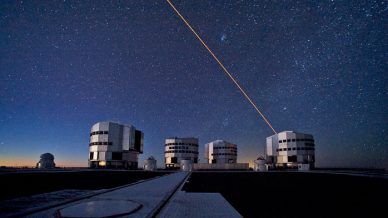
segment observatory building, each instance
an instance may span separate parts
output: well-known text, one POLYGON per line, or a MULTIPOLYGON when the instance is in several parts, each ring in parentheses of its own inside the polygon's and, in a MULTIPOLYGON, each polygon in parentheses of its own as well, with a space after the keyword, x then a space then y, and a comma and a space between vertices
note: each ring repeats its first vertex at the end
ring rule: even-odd
POLYGON ((306 170, 314 167, 315 159, 315 150, 314 139, 312 135, 308 134, 299 133, 292 131, 284 131, 279 133, 272 136, 266 138, 266 160, 269 167, 274 168, 297 168, 302 170, 306 170))
POLYGON ((183 160, 188 160, 192 162, 190 163, 197 163, 198 161, 198 139, 196 138, 181 138, 173 137, 171 138, 167 138, 165 141, 165 167, 170 169, 173 168, 177 169, 180 168, 182 159, 183 160))
POLYGON ((268 167, 266 163, 265 157, 264 157, 260 155, 259 156, 255 161, 254 159, 254 165, 253 170, 256 171, 267 171, 268 169, 268 167))
POLYGON ((237 145, 223 140, 216 140, 205 144, 205 150, 204 157, 207 163, 198 163, 193 165, 193 170, 249 170, 249 163, 237 163, 237 145))
POLYGON ((210 164, 221 163, 223 164, 228 163, 237 163, 237 145, 227 142, 223 140, 215 140, 215 141, 205 144, 205 152, 204 156, 206 160, 206 162, 210 164))
POLYGON ((54 157, 55 156, 50 153, 45 153, 41 155, 40 154, 40 159, 38 163, 36 164, 36 168, 47 169, 51 168, 55 168, 54 157))
POLYGON ((150 156, 150 157, 144 160, 143 169, 147 171, 152 171, 157 170, 157 163, 156 159, 152 156, 150 156))
POLYGON ((138 130, 133 126, 110 122, 98 122, 92 126, 90 134, 89 155, 89 168, 116 168, 137 169, 138 165, 138 158, 139 154, 143 153, 143 144, 144 136, 143 132, 138 130))

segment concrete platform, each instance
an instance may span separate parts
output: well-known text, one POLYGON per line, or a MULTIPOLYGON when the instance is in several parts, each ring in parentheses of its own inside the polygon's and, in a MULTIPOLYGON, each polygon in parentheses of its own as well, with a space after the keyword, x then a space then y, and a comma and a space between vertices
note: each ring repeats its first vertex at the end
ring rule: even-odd
POLYGON ((159 209, 180 186, 188 175, 188 172, 178 172, 133 185, 114 190, 85 199, 60 206, 32 214, 27 215, 24 217, 97 217, 106 217, 110 216, 121 217, 149 217, 154 216, 159 209))
POLYGON ((243 217, 218 193, 189 193, 178 191, 172 198, 159 214, 157 217, 164 218, 177 217, 186 217, 190 218, 203 217, 223 217, 238 218, 243 217))
POLYGON ((108 199, 102 200, 92 200, 85 202, 83 202, 63 208, 57 211, 57 217, 69 217, 67 218, 76 217, 84 218, 91 217, 104 217, 121 216, 128 215, 134 213, 142 207, 142 205, 138 203, 133 201, 123 200, 114 200, 108 199))
POLYGON ((54 206, 45 210, 31 214, 26 215, 23 217, 65 217, 69 218, 76 217, 84 218, 89 217, 243 217, 218 193, 188 193, 181 191, 184 184, 191 172, 176 172, 168 175, 127 186, 108 190, 93 196, 82 199, 69 203, 65 203, 59 206, 54 206))

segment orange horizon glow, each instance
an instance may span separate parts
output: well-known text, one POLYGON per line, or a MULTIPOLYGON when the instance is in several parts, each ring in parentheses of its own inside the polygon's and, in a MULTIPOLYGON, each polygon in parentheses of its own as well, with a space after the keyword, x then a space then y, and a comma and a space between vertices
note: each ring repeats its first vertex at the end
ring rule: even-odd
MULTIPOLYGON (((0 160, 0 166, 11 167, 15 167, 17 168, 22 167, 35 168, 38 161, 37 160, 25 159, 17 159, 13 158, 7 159, 2 158, 2 160, 0 160)), ((86 161, 68 162, 70 161, 56 161, 54 160, 56 167, 60 167, 58 168, 65 167, 88 167, 88 162, 86 161)), ((245 158, 239 158, 239 163, 249 163, 249 167, 253 167, 253 160, 248 157, 243 157, 245 158)))
MULTIPOLYGON (((2 158, 0 161, 0 166, 11 167, 36 167, 36 163, 40 160, 25 159, 27 158, 21 159, 9 158, 2 158)), ((74 162, 62 161, 56 161, 54 160, 56 167, 86 167, 88 166, 87 161, 78 161, 74 162)))

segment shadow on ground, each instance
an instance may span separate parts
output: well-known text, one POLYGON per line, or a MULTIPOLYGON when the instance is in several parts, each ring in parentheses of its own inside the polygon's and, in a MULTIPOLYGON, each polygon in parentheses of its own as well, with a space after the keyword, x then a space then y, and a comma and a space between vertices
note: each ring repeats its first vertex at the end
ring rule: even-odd
POLYGON ((388 179, 319 173, 283 172, 270 172, 266 173, 248 172, 194 172, 182 189, 188 192, 216 192, 221 193, 224 197, 239 213, 245 217, 382 217, 377 215, 386 210, 386 197, 388 193, 388 179))

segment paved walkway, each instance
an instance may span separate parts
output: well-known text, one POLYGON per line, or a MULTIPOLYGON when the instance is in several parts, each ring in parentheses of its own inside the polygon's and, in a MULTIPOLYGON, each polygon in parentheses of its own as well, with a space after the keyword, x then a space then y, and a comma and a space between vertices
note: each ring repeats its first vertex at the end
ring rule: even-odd
POLYGON ((243 217, 218 193, 189 193, 178 191, 158 215, 157 217, 164 217, 168 218, 173 217, 185 217, 189 218, 204 217, 221 217, 238 218, 243 217))
POLYGON ((189 172, 176 172, 168 175, 131 185, 109 190, 90 197, 47 209, 43 211, 27 215, 26 217, 65 217, 69 218, 74 217, 242 217, 219 193, 188 193, 180 191, 189 175, 189 172))
POLYGON ((85 199, 29 215, 25 217, 95 217, 114 216, 135 217, 149 217, 154 215, 157 211, 179 187, 189 173, 183 172, 178 172, 137 184, 132 185, 85 199))

